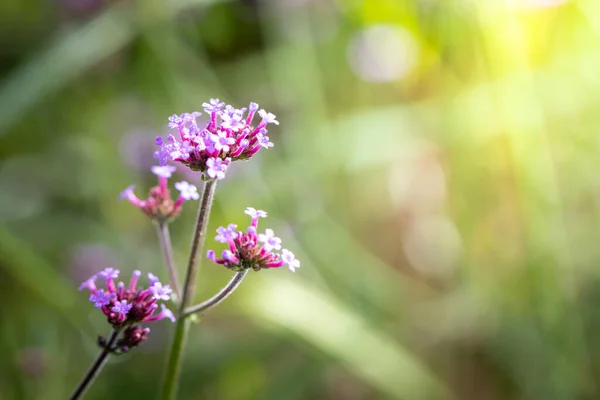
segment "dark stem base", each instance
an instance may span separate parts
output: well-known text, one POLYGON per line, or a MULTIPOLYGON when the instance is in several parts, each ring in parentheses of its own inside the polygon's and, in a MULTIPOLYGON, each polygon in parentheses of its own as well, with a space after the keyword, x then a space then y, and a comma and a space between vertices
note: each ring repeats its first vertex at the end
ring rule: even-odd
POLYGON ((88 371, 71 396, 69 400, 74 400, 79 399, 94 380, 106 362, 111 351, 119 337, 120 329, 114 329, 104 347, 88 371))

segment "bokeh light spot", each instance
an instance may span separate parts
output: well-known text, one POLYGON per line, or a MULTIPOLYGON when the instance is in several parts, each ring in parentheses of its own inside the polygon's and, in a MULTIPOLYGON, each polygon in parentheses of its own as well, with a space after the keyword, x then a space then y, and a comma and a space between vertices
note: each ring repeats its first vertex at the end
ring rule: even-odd
POLYGON ((350 65, 353 70, 359 77, 368 82, 388 82, 406 77, 413 70, 418 58, 418 46, 412 34, 402 27, 393 25, 376 25, 357 32, 349 44, 347 52, 350 65))

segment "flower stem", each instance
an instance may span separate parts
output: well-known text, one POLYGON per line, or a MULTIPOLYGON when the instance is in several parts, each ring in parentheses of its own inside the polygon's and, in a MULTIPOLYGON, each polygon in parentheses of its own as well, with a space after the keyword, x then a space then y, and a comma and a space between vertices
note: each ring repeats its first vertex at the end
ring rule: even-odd
POLYGON ((237 272, 230 281, 221 291, 211 298, 197 305, 188 308, 184 310, 184 317, 205 312, 213 308, 219 304, 233 292, 240 284, 249 271, 246 270, 242 272, 237 272))
POLYGON ((182 296, 173 341, 170 352, 162 388, 162 393, 161 398, 165 400, 170 400, 175 399, 178 385, 178 381, 181 369, 183 349, 187 338, 190 322, 184 312, 186 308, 190 306, 194 296, 196 285, 196 280, 199 269, 197 262, 197 255, 203 250, 211 207, 216 187, 216 180, 209 180, 205 184, 198 212, 197 220, 187 267, 182 296))
POLYGON ((113 347, 117 340, 121 329, 113 329, 105 346, 96 359, 71 396, 69 400, 74 400, 79 399, 94 380, 106 362, 110 353, 111 348, 113 347))
POLYGON ((167 223, 162 221, 157 223, 157 230, 160 244, 163 254, 168 271, 170 284, 177 297, 177 299, 181 299, 181 294, 178 282, 178 278, 173 259, 172 247, 170 237, 169 229, 167 223))

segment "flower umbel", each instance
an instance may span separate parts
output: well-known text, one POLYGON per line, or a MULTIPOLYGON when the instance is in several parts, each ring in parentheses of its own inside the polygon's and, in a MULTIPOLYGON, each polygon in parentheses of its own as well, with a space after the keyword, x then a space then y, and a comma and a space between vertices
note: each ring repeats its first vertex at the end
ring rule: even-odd
POLYGON ((210 99, 209 103, 203 103, 204 111, 210 115, 210 119, 203 128, 199 127, 195 118, 202 114, 200 112, 186 113, 169 117, 168 127, 179 131, 179 140, 169 133, 166 140, 159 136, 154 143, 161 148, 155 152, 155 158, 158 158, 161 166, 165 166, 169 160, 179 162, 187 166, 192 170, 203 172, 203 179, 224 179, 227 168, 233 161, 249 159, 262 148, 268 148, 273 146, 268 137, 266 126, 270 124, 279 125, 275 115, 262 109, 258 111, 261 121, 255 126, 251 125, 259 105, 251 102, 248 108, 237 109, 216 99, 210 99))
POLYGON ((234 271, 241 272, 248 269, 259 270, 269 268, 276 268, 285 265, 293 272, 300 267, 300 261, 296 259, 293 253, 286 249, 282 249, 280 254, 273 251, 281 249, 281 239, 275 236, 273 230, 267 228, 264 234, 257 234, 257 229, 258 219, 267 217, 267 213, 263 211, 248 207, 245 212, 252 218, 251 224, 246 231, 236 231, 237 225, 233 224, 229 224, 227 228, 223 227, 218 227, 215 241, 229 244, 229 249, 223 251, 221 258, 217 258, 213 250, 207 251, 207 257, 214 262, 234 271))
POLYGON ((135 206, 140 209, 151 218, 160 222, 168 221, 173 219, 178 216, 185 201, 192 200, 198 200, 199 196, 196 186, 184 181, 175 183, 175 187, 180 193, 179 197, 175 201, 171 199, 170 191, 167 186, 168 180, 172 175, 176 168, 172 166, 163 165, 165 166, 154 166, 150 169, 158 177, 159 185, 150 189, 149 195, 146 200, 141 200, 133 193, 134 185, 130 186, 121 193, 119 198, 128 200, 135 206))
POLYGON ((129 285, 119 282, 115 285, 114 279, 118 277, 119 271, 108 267, 84 282, 80 289, 88 289, 90 293, 89 300, 106 315, 108 322, 116 329, 125 329, 122 337, 117 343, 115 349, 109 349, 113 352, 121 353, 126 351, 142 342, 150 330, 146 328, 142 328, 138 323, 155 321, 166 318, 175 321, 174 314, 161 303, 161 312, 156 312, 159 307, 158 301, 169 301, 171 292, 170 286, 161 284, 154 275, 148 274, 150 285, 146 288, 138 287, 137 283, 141 273, 137 270, 133 272, 129 285), (97 279, 105 279, 107 289, 99 289, 94 285, 90 285, 97 279))

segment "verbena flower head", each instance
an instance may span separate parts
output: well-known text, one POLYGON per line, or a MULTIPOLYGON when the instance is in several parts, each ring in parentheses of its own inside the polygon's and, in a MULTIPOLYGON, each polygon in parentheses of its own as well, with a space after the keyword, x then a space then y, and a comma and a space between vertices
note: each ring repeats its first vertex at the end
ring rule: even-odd
POLYGON ((142 328, 139 323, 156 321, 167 318, 174 322, 175 318, 173 314, 161 301, 168 301, 172 292, 169 286, 161 284, 152 274, 148 274, 150 283, 146 288, 138 287, 138 280, 141 275, 140 271, 134 271, 128 285, 122 282, 115 282, 119 274, 119 270, 108 268, 87 279, 78 290, 86 289, 90 292, 89 301, 93 303, 94 307, 99 308, 106 316, 109 323, 116 329, 124 329, 123 336, 112 351, 123 352, 145 340, 149 332, 149 328, 142 328), (95 281, 104 280, 107 289, 97 287, 95 281))
POLYGON ((168 180, 172 175, 176 168, 172 166, 163 165, 165 166, 154 166, 150 169, 158 178, 159 185, 150 189, 149 195, 146 200, 140 200, 135 194, 133 185, 125 189, 119 196, 120 199, 126 199, 136 207, 140 209, 152 219, 163 222, 171 220, 178 216, 185 201, 199 199, 199 195, 195 186, 184 181, 175 183, 175 187, 180 193, 176 201, 172 200, 168 186, 168 180))
POLYGON ((192 170, 203 172, 203 179, 224 179, 226 170, 232 161, 249 159, 262 148, 268 148, 273 146, 268 137, 266 126, 270 124, 279 124, 275 115, 264 110, 258 110, 258 104, 251 102, 248 108, 237 109, 216 99, 212 99, 207 103, 203 103, 204 111, 210 115, 210 119, 203 128, 198 125, 195 118, 202 114, 198 112, 170 116, 168 127, 177 130, 179 134, 179 139, 170 133, 165 139, 157 137, 155 144, 161 147, 155 153, 155 158, 158 158, 161 166, 165 166, 169 160, 179 162, 187 166, 192 170), (251 124, 257 110, 261 120, 256 126, 251 124))
POLYGON ((221 258, 217 258, 213 250, 207 251, 207 257, 214 262, 234 271, 240 272, 248 269, 259 270, 269 268, 276 268, 286 265, 293 272, 300 267, 300 263, 291 251, 281 248, 281 241, 271 229, 266 229, 265 233, 257 234, 257 227, 259 218, 266 218, 267 212, 248 207, 245 212, 253 219, 246 231, 236 231, 237 225, 231 223, 226 227, 218 227, 216 241, 228 244, 229 248, 223 251, 221 258), (282 253, 274 252, 281 249, 282 253))

